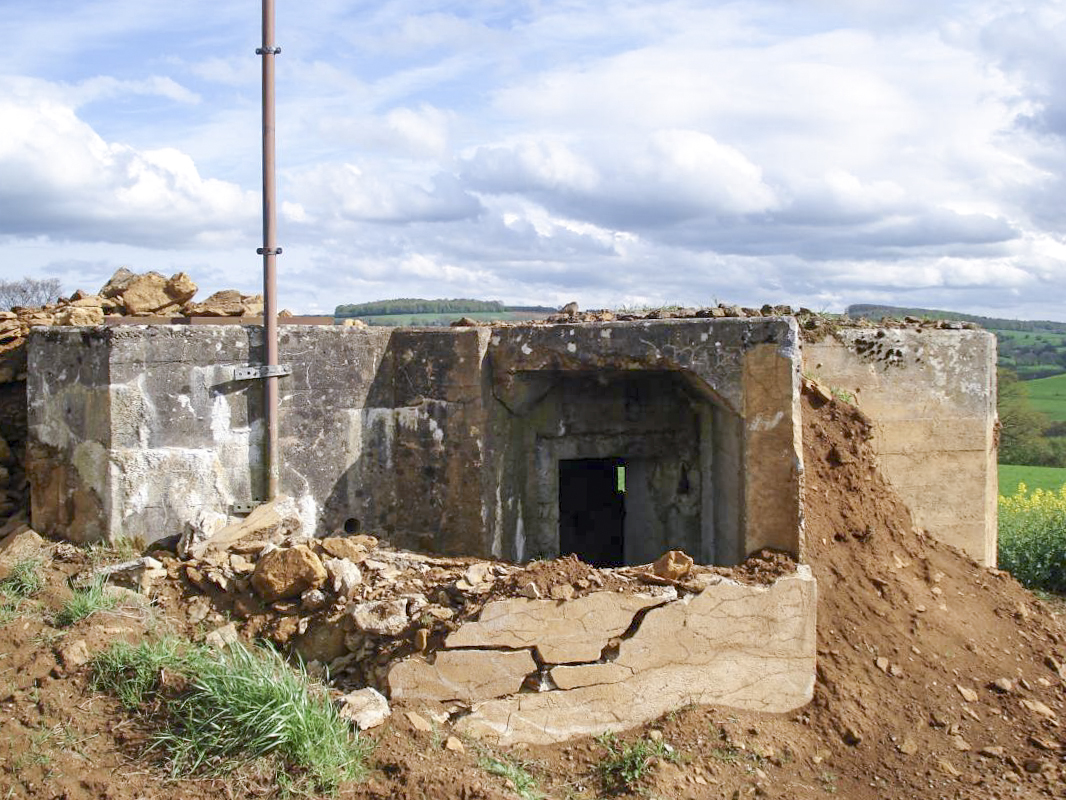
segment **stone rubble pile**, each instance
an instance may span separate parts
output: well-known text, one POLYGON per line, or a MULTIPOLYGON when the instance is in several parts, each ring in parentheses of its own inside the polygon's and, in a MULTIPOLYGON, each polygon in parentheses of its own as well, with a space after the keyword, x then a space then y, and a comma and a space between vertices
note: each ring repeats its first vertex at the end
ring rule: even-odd
MULTIPOLYGON (((155 544, 146 557, 110 568, 109 579, 148 593, 164 578, 184 585, 186 618, 210 630, 207 641, 220 647, 236 638, 265 638, 302 657, 313 671, 325 673, 336 688, 357 691, 343 697, 344 713, 364 728, 381 722, 388 713, 387 699, 440 704, 446 715, 464 716, 488 701, 505 704, 530 692, 602 691, 604 684, 625 684, 643 692, 650 689, 631 680, 647 667, 650 675, 683 659, 667 647, 650 654, 639 644, 638 629, 646 614, 677 604, 679 611, 669 617, 670 632, 691 626, 695 638, 713 636, 694 622, 694 614, 724 632, 731 627, 704 609, 716 603, 707 591, 741 592, 736 603, 778 603, 776 584, 786 585, 797 568, 786 556, 767 554, 754 566, 729 570, 696 566, 686 554, 672 550, 652 565, 599 570, 572 557, 522 566, 467 558, 448 558, 398 550, 366 533, 314 536, 302 529, 296 503, 282 496, 235 523, 213 518, 187 530, 180 540, 155 544)), ((675 702, 675 692, 706 691, 688 678, 661 696, 662 702, 675 702)), ((603 709, 615 702, 614 694, 590 701, 603 709)), ((603 713, 596 713, 591 724, 604 724, 603 713)), ((729 652, 732 642, 714 653, 729 652)))

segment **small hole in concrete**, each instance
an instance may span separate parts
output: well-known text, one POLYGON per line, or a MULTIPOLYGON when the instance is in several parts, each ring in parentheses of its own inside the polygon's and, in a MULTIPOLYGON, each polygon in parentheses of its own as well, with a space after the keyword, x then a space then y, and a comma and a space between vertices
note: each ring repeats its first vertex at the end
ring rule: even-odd
POLYGON ((349 534, 354 534, 359 532, 361 528, 361 522, 356 518, 352 517, 345 520, 343 527, 345 532, 349 534))

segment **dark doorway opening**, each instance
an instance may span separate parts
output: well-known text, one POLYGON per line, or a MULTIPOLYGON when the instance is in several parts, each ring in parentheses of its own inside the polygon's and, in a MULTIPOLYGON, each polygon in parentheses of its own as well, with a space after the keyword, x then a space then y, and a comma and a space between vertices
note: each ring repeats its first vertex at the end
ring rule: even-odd
POLYGON ((625 509, 625 461, 618 458, 603 459, 575 459, 559 461, 559 542, 561 555, 575 554, 583 561, 598 567, 622 567, 625 562, 624 531, 625 509))

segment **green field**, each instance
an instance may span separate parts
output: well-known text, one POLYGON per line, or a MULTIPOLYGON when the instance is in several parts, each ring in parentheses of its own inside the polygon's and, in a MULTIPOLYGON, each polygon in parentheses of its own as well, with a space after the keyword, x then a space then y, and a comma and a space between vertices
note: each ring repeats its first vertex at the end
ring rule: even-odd
POLYGON ((1053 421, 1066 421, 1066 374, 1028 381, 1023 384, 1026 390, 1033 408, 1044 413, 1053 421))
POLYGON ((464 317, 479 321, 491 322, 496 321, 515 321, 544 319, 549 312, 498 311, 486 312, 420 313, 356 316, 370 325, 393 326, 447 326, 452 322, 464 317))
POLYGON ((999 494, 1008 496, 1015 493, 1020 482, 1024 482, 1029 490, 1038 488, 1056 491, 1066 484, 1066 468, 1027 466, 1005 465, 1000 464, 998 469, 999 483, 999 494))

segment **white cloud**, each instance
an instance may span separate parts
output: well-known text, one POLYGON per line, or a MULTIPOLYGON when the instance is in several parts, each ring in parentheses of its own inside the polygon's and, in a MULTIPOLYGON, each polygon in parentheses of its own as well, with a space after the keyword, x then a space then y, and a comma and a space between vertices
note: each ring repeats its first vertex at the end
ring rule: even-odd
POLYGON ((106 141, 76 115, 74 109, 57 98, 65 93, 42 91, 36 100, 17 90, 0 97, 0 117, 6 122, 0 142, 0 229, 4 234, 125 243, 151 243, 158 246, 182 248, 195 245, 198 240, 235 236, 254 219, 254 196, 233 184, 202 177, 190 157, 174 149, 138 150, 120 143, 106 141))

